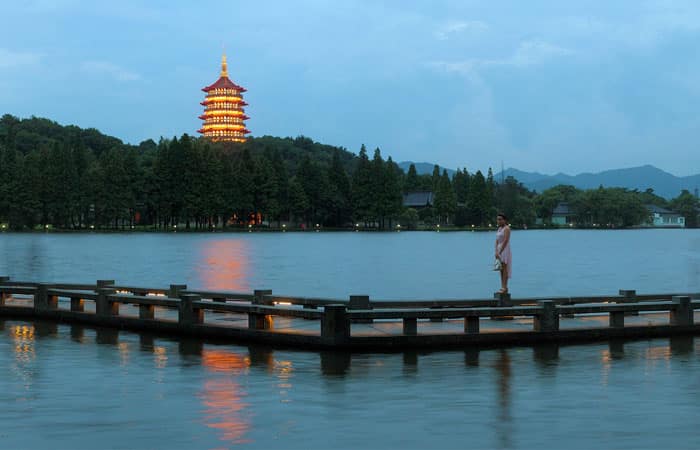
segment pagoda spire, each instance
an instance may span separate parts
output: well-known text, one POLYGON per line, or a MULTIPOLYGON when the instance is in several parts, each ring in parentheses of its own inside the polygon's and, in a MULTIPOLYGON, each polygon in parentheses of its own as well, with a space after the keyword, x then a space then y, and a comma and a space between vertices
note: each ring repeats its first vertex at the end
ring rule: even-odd
POLYGON ((223 77, 228 77, 227 60, 225 52, 223 52, 222 55, 221 68, 221 72, 220 76, 223 77))

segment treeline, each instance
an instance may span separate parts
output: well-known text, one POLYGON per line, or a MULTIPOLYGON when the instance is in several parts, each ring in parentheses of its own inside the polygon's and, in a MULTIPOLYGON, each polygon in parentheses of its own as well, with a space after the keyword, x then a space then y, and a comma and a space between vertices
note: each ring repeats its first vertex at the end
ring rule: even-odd
POLYGON ((390 157, 385 159, 378 148, 370 155, 363 145, 357 156, 343 148, 320 144, 306 137, 280 138, 267 136, 249 139, 245 144, 212 143, 185 135, 178 138, 145 141, 135 147, 92 129, 86 130, 37 118, 20 120, 7 114, 0 119, 0 222, 18 230, 49 226, 66 229, 122 229, 139 226, 168 229, 178 226, 202 229, 290 224, 311 229, 317 226, 342 228, 359 226, 378 229, 392 229, 399 225, 409 229, 424 225, 488 226, 494 223, 497 210, 507 213, 513 226, 534 226, 539 216, 547 224, 557 204, 568 201, 580 219, 580 225, 607 224, 635 227, 648 215, 643 205, 650 203, 690 212, 698 206, 695 198, 686 193, 669 203, 649 191, 644 193, 615 189, 580 191, 570 187, 556 187, 537 195, 511 177, 495 181, 492 172, 458 170, 453 176, 436 166, 431 174, 418 174, 412 165, 405 174, 390 157), (403 194, 417 191, 432 191, 432 204, 414 208, 403 207, 403 194))
POLYGON ((650 213, 646 205, 653 205, 674 211, 686 218, 686 227, 698 228, 698 214, 700 210, 700 201, 687 190, 683 190, 678 197, 668 200, 655 194, 652 188, 642 192, 620 188, 604 188, 581 190, 571 186, 559 185, 546 190, 536 197, 535 206, 537 215, 544 219, 545 223, 550 223, 555 208, 561 203, 567 203, 576 226, 583 227, 631 227, 643 224, 650 220, 650 213))

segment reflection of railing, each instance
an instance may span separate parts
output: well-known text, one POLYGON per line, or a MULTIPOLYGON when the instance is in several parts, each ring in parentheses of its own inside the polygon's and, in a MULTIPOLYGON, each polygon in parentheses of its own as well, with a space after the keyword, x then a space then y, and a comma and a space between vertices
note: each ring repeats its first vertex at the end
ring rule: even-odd
POLYGON ((348 300, 279 296, 268 290, 257 290, 252 293, 219 292, 190 290, 184 285, 172 285, 168 288, 150 288, 118 285, 112 280, 99 280, 94 284, 14 282, 7 277, 0 277, 0 315, 15 315, 138 329, 148 329, 207 337, 223 337, 274 344, 323 347, 372 348, 388 348, 412 346, 428 347, 477 343, 508 343, 669 335, 685 333, 700 333, 700 325, 694 325, 694 309, 700 308, 700 294, 654 294, 639 295, 634 291, 620 291, 619 295, 603 296, 512 299, 506 294, 497 294, 495 299, 391 301, 387 300, 371 301, 368 296, 350 296, 348 300), (532 321, 532 331, 504 330, 480 330, 481 318, 510 318, 518 316, 532 321), (609 327, 560 328, 560 319, 577 316, 606 314, 609 327), (375 321, 402 323, 401 333, 372 333, 353 331, 352 323, 361 324, 375 321), (625 315, 635 315, 641 312, 669 313, 669 323, 653 325, 625 324, 625 315), (434 326, 426 330, 419 330, 419 324, 425 321, 439 322, 462 319, 464 326, 463 333, 450 328, 437 331, 434 326), (32 306, 5 301, 13 296, 31 296, 32 306), (231 316, 247 316, 247 326, 236 326, 231 316), (315 330, 304 324, 304 320, 320 320, 320 327, 315 330), (70 307, 61 307, 58 299, 69 299, 70 307), (275 329, 275 320, 281 321, 284 327, 275 329), (86 311, 85 301, 95 305, 86 311))

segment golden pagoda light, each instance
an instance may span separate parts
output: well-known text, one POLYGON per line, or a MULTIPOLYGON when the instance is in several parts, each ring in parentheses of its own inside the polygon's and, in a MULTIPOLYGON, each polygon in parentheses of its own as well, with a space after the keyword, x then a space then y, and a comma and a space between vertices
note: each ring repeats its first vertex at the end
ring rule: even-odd
POLYGON ((229 79, 226 55, 222 55, 220 78, 215 83, 202 89, 206 93, 205 100, 200 104, 205 107, 204 112, 199 118, 204 122, 201 129, 197 131, 207 138, 215 142, 237 142, 242 143, 246 141, 246 134, 250 133, 245 126, 245 122, 249 117, 244 114, 244 107, 248 105, 243 99, 242 94, 247 90, 236 84, 229 79))

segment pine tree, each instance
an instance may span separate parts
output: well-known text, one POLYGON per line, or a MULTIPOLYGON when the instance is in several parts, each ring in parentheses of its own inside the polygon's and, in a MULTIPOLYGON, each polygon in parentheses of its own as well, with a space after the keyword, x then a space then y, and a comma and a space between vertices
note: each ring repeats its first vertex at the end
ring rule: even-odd
POLYGON ((406 193, 414 191, 417 191, 421 189, 421 185, 420 180, 418 176, 415 164, 412 163, 409 167, 407 175, 405 180, 403 192, 406 193))

